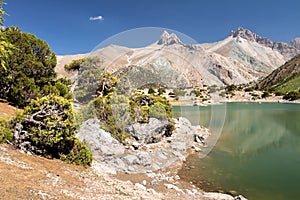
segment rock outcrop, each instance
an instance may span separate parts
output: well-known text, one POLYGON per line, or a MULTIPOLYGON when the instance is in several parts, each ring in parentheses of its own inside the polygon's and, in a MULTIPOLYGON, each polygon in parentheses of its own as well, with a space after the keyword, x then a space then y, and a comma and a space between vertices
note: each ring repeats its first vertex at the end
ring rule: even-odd
POLYGON ((100 128, 99 121, 94 119, 90 119, 84 122, 77 136, 82 141, 84 141, 90 145, 94 158, 93 167, 99 171, 104 171, 112 173, 120 172, 131 173, 137 173, 160 170, 172 165, 175 161, 183 161, 188 154, 188 150, 193 150, 197 145, 199 150, 203 145, 202 141, 198 141, 194 138, 206 138, 209 134, 205 128, 192 126, 188 120, 184 118, 179 118, 179 120, 174 119, 175 121, 175 129, 172 135, 165 136, 163 133, 164 127, 166 122, 157 120, 150 119, 151 126, 141 126, 135 129, 134 128, 135 134, 140 140, 128 140, 121 144, 108 133, 100 128), (156 130, 154 124, 158 126, 156 130))
POLYGON ((159 142, 166 136, 170 136, 171 134, 171 125, 168 119, 159 120, 155 118, 150 118, 148 123, 136 123, 127 127, 125 130, 128 133, 140 143, 147 144, 155 143, 159 142))

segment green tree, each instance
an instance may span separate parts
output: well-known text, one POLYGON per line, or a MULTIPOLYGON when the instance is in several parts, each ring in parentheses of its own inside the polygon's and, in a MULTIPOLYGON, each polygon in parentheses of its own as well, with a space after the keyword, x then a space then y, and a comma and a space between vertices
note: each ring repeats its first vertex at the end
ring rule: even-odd
POLYGON ((74 84, 75 85, 73 93, 74 94, 74 98, 81 103, 87 103, 93 99, 96 91, 99 84, 99 78, 103 73, 104 68, 101 65, 101 60, 97 57, 87 57, 89 58, 85 58, 77 60, 71 61, 73 62, 68 65, 66 65, 65 68, 70 68, 77 71, 77 78, 74 84))
POLYGON ((24 114, 26 118, 17 123, 13 140, 16 147, 25 149, 39 155, 48 156, 61 159, 65 161, 81 165, 86 165, 91 163, 92 157, 90 150, 75 137, 76 130, 72 105, 70 101, 62 97, 50 95, 32 101, 29 106, 25 107, 24 114))
POLYGON ((161 95, 165 93, 167 91, 163 88, 159 88, 158 90, 158 94, 161 95))
POLYGON ((114 76, 108 73, 104 73, 100 76, 99 83, 96 93, 100 96, 106 96, 114 91, 117 84, 120 80, 114 76))
POLYGON ((79 70, 81 66, 86 60, 86 58, 81 58, 83 59, 73 60, 70 64, 66 64, 64 67, 66 71, 74 71, 79 70))
POLYGON ((1 0, 0 3, 0 26, 2 26, 4 21, 4 17, 2 17, 6 14, 4 10, 3 9, 3 5, 5 4, 4 0, 1 0))
POLYGON ((0 1, 0 63, 1 67, 5 70, 7 70, 7 67, 6 67, 8 60, 10 53, 11 55, 11 50, 13 49, 13 45, 7 41, 6 35, 5 34, 2 28, 3 23, 4 21, 4 17, 2 17, 6 14, 2 7, 5 4, 4 1, 0 1))
POLYGON ((9 56, 7 62, 7 70, 0 70, 0 98, 3 98, 20 107, 23 107, 29 104, 31 100, 44 95, 42 90, 44 86, 49 85, 56 77, 56 73, 54 69, 56 65, 56 56, 50 49, 46 42, 39 39, 35 36, 28 33, 23 33, 18 27, 13 27, 4 29, 3 32, 7 39, 14 47, 9 56))

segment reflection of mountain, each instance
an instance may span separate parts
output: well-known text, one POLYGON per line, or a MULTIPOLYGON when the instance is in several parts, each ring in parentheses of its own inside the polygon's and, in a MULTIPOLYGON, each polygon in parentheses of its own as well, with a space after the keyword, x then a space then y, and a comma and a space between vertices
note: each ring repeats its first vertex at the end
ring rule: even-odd
POLYGON ((199 44, 183 44, 175 34, 171 34, 164 32, 158 41, 144 48, 130 48, 113 45, 95 51, 89 54, 82 55, 62 56, 58 57, 58 64, 56 69, 60 74, 67 75, 63 69, 63 65, 78 57, 97 56, 102 60, 103 67, 109 72, 115 72, 125 69, 125 74, 132 78, 134 85, 139 85, 145 80, 150 84, 157 84, 167 86, 180 87, 195 86, 205 84, 210 85, 215 84, 219 85, 236 83, 234 84, 245 83, 254 80, 260 77, 265 76, 288 60, 300 51, 296 49, 297 45, 292 46, 284 43, 277 43, 257 35, 246 29, 241 28, 231 33, 228 37, 221 41, 213 43, 199 44))
MULTIPOLYGON (((262 107, 268 105, 250 104, 249 109, 245 109, 228 111, 222 137, 222 146, 219 147, 221 151, 225 151, 239 157, 248 158, 274 148, 280 147, 289 143, 290 143, 293 137, 299 137, 300 127, 296 122, 295 119, 300 118, 300 112, 289 113, 284 109, 274 111, 272 107, 265 109, 261 109, 262 107)), ((300 143, 294 144, 289 148, 296 148, 300 143)))

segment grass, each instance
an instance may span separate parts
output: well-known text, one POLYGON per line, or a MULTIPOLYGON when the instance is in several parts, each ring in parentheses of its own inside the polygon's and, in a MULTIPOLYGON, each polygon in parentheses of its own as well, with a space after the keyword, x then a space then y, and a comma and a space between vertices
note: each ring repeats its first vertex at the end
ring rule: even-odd
POLYGON ((285 93, 289 91, 298 90, 299 90, 300 86, 300 75, 296 77, 290 80, 289 80, 281 85, 277 87, 276 86, 276 91, 282 92, 285 93))

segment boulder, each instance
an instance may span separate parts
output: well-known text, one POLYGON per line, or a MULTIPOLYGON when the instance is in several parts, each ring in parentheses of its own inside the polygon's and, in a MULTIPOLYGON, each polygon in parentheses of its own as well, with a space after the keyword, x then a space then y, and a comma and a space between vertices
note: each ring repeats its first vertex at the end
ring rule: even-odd
POLYGON ((125 162, 129 165, 140 165, 140 161, 137 156, 133 155, 128 155, 124 157, 125 162))
POLYGON ((138 153, 137 156, 139 160, 139 164, 142 166, 147 167, 145 166, 150 166, 152 162, 151 161, 151 155, 150 157, 149 153, 145 152, 140 152, 142 153, 138 153))
POLYGON ((161 119, 161 120, 154 118, 150 118, 148 123, 136 123, 127 127, 126 127, 125 131, 128 133, 134 138, 141 143, 148 144, 152 143, 156 143, 162 140, 163 137, 166 136, 170 135, 171 122, 167 119, 161 119))
POLYGON ((95 157, 100 156, 119 156, 123 154, 125 150, 124 146, 111 136, 111 134, 107 132, 100 128, 100 125, 98 120, 94 119, 89 119, 83 123, 79 131, 76 136, 79 140, 84 141, 91 147, 92 152, 95 157))
POLYGON ((145 186, 139 183, 135 183, 135 187, 142 190, 146 191, 147 189, 145 186))
POLYGON ((183 152, 186 151, 186 147, 187 149, 186 144, 185 142, 175 142, 171 144, 171 148, 175 151, 183 152))

